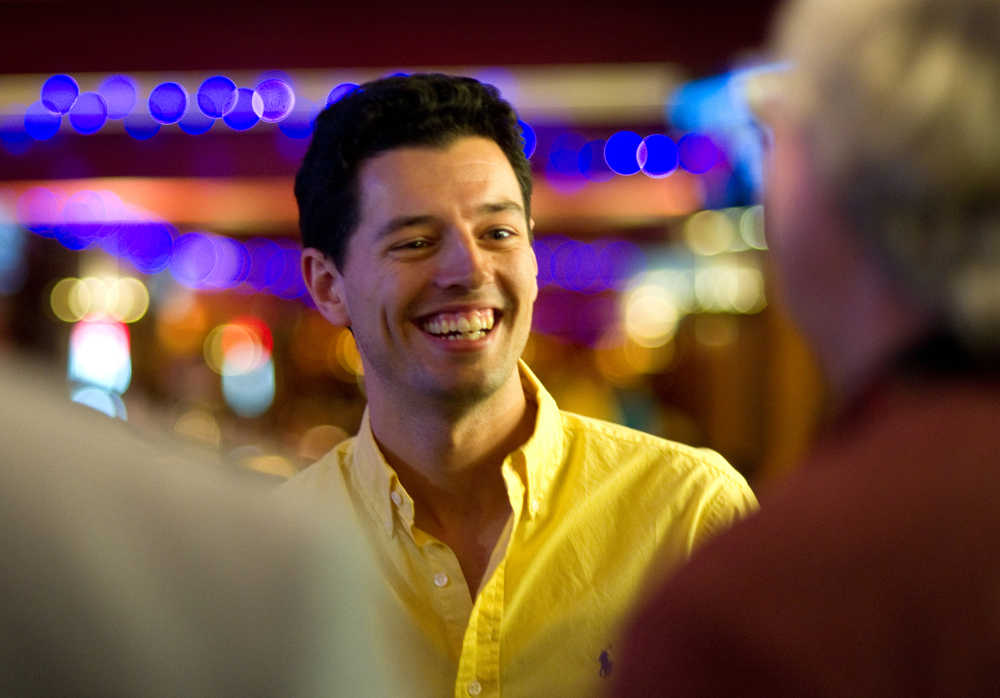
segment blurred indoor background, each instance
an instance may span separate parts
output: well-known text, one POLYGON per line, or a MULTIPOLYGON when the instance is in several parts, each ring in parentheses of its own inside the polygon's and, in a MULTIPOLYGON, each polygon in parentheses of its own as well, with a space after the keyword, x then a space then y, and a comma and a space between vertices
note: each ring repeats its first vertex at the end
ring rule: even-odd
POLYGON ((537 184, 533 208, 541 289, 527 359, 562 407, 720 451, 758 487, 786 472, 821 417, 826 395, 811 358, 787 320, 771 285, 760 197, 760 167, 766 138, 742 101, 742 83, 758 65, 774 1, 709 0, 659 4, 622 0, 598 4, 523 3, 407 6, 375 2, 318 9, 299 3, 116 3, 0 2, 0 340, 8 351, 27 353, 67 377, 67 397, 126 420, 147 433, 179 435, 229 465, 275 479, 293 474, 357 428, 364 405, 359 362, 349 332, 330 326, 311 307, 298 273, 298 232, 292 180, 318 110, 362 81, 392 73, 437 70, 468 74, 497 85, 519 112, 537 184))

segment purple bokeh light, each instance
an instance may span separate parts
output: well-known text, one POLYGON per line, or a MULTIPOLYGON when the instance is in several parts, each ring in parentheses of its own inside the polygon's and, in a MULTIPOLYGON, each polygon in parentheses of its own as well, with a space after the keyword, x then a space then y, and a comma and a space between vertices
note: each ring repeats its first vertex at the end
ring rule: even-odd
POLYGON ((183 86, 175 82, 165 82, 155 87, 150 94, 148 101, 149 114, 158 122, 165 125, 177 123, 184 115, 188 101, 187 93, 183 86))
POLYGON ((207 78, 200 86, 196 96, 197 105, 204 115, 214 119, 221 118, 230 112, 237 105, 238 93, 236 84, 230 78, 221 75, 207 78))
POLYGON ((238 131, 244 131, 249 129, 256 125, 260 119, 254 111, 253 106, 254 91, 249 88, 239 88, 236 104, 226 115, 222 117, 224 122, 232 129, 238 131))
POLYGON ((41 103, 50 111, 56 114, 66 114, 74 104, 79 94, 79 87, 76 81, 68 75, 58 74, 48 78, 40 90, 41 103))
POLYGON ((68 114, 71 126, 80 134, 87 135, 95 133, 101 129, 107 121, 108 113, 106 104, 102 96, 95 92, 83 92, 77 99, 68 114))
POLYGON ((251 105, 254 114, 266 123, 275 123, 287 118, 294 108, 296 99, 295 94, 291 86, 283 80, 275 78, 270 78, 259 83, 253 92, 251 105))
POLYGON ((37 141, 49 140, 58 133, 61 123, 61 115, 49 110, 41 101, 37 101, 26 108, 23 122, 26 133, 37 141))
POLYGON ((107 119, 122 119, 130 113, 136 104, 137 92, 135 81, 127 75, 111 75, 102 82, 97 91, 104 100, 107 108, 107 119))

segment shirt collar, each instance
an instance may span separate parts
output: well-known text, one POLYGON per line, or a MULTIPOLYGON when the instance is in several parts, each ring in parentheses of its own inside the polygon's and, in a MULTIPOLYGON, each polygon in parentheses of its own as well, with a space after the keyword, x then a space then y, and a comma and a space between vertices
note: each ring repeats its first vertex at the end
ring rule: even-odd
POLYGON ((564 444, 561 414, 554 399, 523 361, 519 365, 522 383, 527 400, 536 406, 536 417, 534 429, 528 440, 508 457, 508 461, 514 460, 515 469, 526 478, 526 499, 527 507, 524 515, 533 518, 543 512, 551 498, 551 491, 563 457, 564 444))
POLYGON ((360 492, 370 509, 374 512, 389 535, 393 534, 394 522, 393 508, 398 508, 401 522, 408 530, 412 529, 414 518, 414 505, 412 499, 399 482, 397 474, 385 459, 378 446, 371 428, 369 409, 365 407, 354 448, 354 470, 360 492), (394 500, 394 493, 398 499, 398 505, 394 500))
MULTIPOLYGON (((563 436, 560 412, 553 398, 523 361, 519 361, 518 367, 522 384, 530 409, 536 409, 535 427, 529 439, 505 459, 504 468, 513 472, 522 483, 527 506, 522 507, 521 502, 511 501, 515 510, 523 509, 522 515, 531 518, 544 511, 559 465, 563 460, 563 436)), ((389 535, 393 534, 396 509, 401 523, 411 534, 414 520, 414 502, 399 481, 396 473, 385 459, 375 440, 371 427, 369 410, 366 406, 354 445, 354 471, 360 493, 389 535)), ((515 498, 508 482, 508 493, 515 498)))

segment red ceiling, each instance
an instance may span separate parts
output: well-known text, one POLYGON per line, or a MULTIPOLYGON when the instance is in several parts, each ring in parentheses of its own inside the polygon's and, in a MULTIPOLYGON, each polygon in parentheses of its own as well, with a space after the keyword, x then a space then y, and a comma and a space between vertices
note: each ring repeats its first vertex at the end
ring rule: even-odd
POLYGON ((561 4, 546 0, 456 4, 413 2, 403 5, 383 0, 366 0, 350 6, 314 8, 299 0, 266 3, 172 2, 151 9, 149 0, 122 3, 78 2, 69 3, 26 0, 0 3, 0 73, 227 69, 388 67, 426 65, 485 65, 602 62, 665 61, 681 64, 697 77, 724 69, 731 58, 762 45, 776 0, 696 0, 683 3, 613 0, 602 3, 561 4))

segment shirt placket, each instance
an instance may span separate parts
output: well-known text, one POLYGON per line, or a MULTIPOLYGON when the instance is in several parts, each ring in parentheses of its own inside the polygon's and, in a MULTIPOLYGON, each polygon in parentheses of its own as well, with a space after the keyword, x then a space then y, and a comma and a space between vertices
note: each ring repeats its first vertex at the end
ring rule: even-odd
POLYGON ((501 624, 503 612, 505 563, 501 563, 479 594, 471 614, 464 638, 455 689, 455 698, 481 697, 488 698, 499 698, 501 624))
POLYGON ((445 624, 448 642, 454 655, 460 655, 466 627, 472 611, 472 601, 459 564, 455 555, 447 546, 437 540, 424 546, 423 557, 427 588, 432 607, 445 624))

